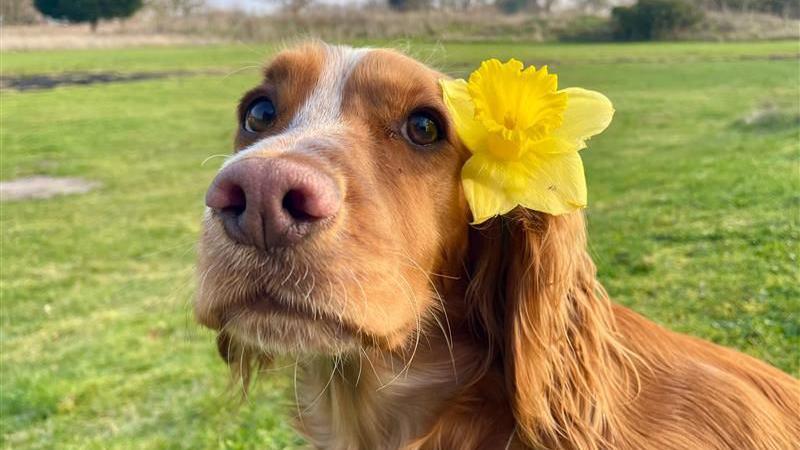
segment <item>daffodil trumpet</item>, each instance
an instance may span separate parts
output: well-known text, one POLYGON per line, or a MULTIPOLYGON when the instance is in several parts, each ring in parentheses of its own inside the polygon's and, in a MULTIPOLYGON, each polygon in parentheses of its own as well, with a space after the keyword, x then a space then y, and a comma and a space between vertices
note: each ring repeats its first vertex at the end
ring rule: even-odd
POLYGON ((463 167, 461 173, 464 192, 476 224, 506 213, 519 205, 529 209, 555 215, 565 214, 586 207, 587 193, 583 164, 578 152, 586 147, 587 139, 605 130, 612 120, 614 109, 608 98, 598 92, 577 88, 558 89, 558 78, 546 68, 526 67, 514 58, 503 64, 497 58, 484 61, 468 80, 440 80, 444 99, 459 137, 472 154, 463 167))

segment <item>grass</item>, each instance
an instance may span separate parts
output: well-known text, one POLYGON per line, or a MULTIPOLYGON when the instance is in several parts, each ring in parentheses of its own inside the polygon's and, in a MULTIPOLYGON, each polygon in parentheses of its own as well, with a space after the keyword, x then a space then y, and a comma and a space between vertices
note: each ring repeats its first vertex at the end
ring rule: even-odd
MULTIPOLYGON (((605 44, 572 44, 476 43, 430 43, 411 40, 357 41, 357 45, 386 46, 406 51, 441 68, 468 71, 482 55, 503 58, 516 57, 532 62, 551 63, 560 62, 578 65, 593 64, 608 64, 613 62, 676 63, 704 61, 755 60, 784 59, 795 60, 800 56, 800 46, 794 41, 715 43, 693 43, 675 42, 655 44, 645 43, 605 44)), ((52 50, 8 52, 2 53, 3 74, 15 76, 29 74, 71 71, 112 71, 121 72, 195 70, 214 70, 229 73, 261 67, 264 62, 264 56, 286 44, 230 44, 213 46, 154 47, 122 49, 52 50)))
MULTIPOLYGON (((0 212, 2 321, 0 432, 3 448, 227 448, 299 448, 303 443, 289 427, 291 381, 285 373, 263 381, 242 406, 231 400, 224 366, 216 355, 212 334, 194 325, 188 307, 193 291, 192 266, 204 191, 219 161, 200 164, 207 156, 228 152, 234 124, 233 109, 239 94, 258 79, 258 70, 251 67, 228 76, 203 74, 189 77, 17 93, 2 91, 0 144, 2 148, 1 180, 34 174, 81 176, 102 182, 102 188, 85 195, 3 204, 0 212)), ((592 252, 599 266, 599 276, 615 299, 670 327, 742 350, 800 376, 800 272, 800 177, 797 43, 792 41, 751 44, 505 45, 411 43, 412 52, 460 76, 487 56, 516 56, 535 63, 553 62, 563 86, 578 85, 606 92, 618 111, 611 128, 584 152, 590 190, 589 220, 592 252)), ((223 74, 245 66, 258 66, 271 45, 11 53, 2 53, 3 76, 69 70, 102 71, 220 70, 223 74)))

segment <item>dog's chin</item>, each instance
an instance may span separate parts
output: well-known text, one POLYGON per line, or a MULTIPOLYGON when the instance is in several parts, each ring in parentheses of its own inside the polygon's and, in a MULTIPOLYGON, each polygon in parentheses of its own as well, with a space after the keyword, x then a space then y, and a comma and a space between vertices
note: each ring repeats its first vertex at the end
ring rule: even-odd
POLYGON ((346 323, 339 318, 329 314, 292 305, 285 301, 279 301, 269 296, 259 296, 258 300, 245 302, 227 310, 221 322, 220 330, 228 334, 231 338, 249 348, 273 355, 320 354, 337 355, 358 349, 359 340, 356 328, 346 323))

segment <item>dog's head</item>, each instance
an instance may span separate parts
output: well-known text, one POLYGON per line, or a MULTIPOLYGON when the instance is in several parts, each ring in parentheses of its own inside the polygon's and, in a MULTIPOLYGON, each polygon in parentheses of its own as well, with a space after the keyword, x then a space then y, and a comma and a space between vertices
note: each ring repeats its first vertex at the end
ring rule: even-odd
POLYGON ((581 405, 602 410, 607 349, 598 333, 610 307, 594 277, 594 266, 586 252, 583 216, 580 212, 557 216, 517 208, 476 228, 470 227, 471 215, 462 191, 460 172, 470 153, 459 140, 438 86, 443 75, 397 52, 310 44, 278 54, 266 69, 262 82, 241 98, 235 153, 224 165, 210 187, 199 261, 199 290, 194 310, 200 322, 219 331, 219 350, 231 363, 277 353, 338 355, 367 348, 392 352, 410 346, 420 330, 435 329, 445 313, 454 327, 473 333, 485 364, 502 367, 520 430, 537 443, 537 423, 548 423, 553 437, 582 420, 572 415, 581 405), (563 398, 563 410, 554 417, 551 409, 563 398), (563 380, 581 375, 580 386, 563 380))
POLYGON ((431 274, 459 270, 470 215, 460 187, 460 170, 467 155, 451 126, 438 84, 441 74, 397 52, 310 44, 278 54, 265 70, 263 82, 242 96, 234 156, 225 163, 207 193, 207 210, 200 254, 200 286, 195 308, 197 319, 241 344, 277 352, 338 353, 362 344, 393 348, 403 345, 410 334, 432 318, 428 312, 441 306, 431 274))

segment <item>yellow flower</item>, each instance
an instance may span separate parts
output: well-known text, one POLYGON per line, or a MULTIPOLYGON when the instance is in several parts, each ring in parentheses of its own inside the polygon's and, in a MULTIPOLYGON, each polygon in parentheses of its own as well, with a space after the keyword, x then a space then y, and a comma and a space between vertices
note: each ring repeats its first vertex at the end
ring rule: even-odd
POLYGON ((587 198, 584 170, 578 151, 586 147, 585 141, 604 130, 610 124, 614 111, 611 103, 603 94, 578 88, 557 89, 557 76, 548 73, 547 66, 537 70, 532 66, 525 69, 522 62, 512 59, 505 63, 492 59, 483 62, 478 70, 470 75, 469 80, 441 80, 444 98, 459 136, 472 155, 462 169, 462 181, 466 197, 473 214, 474 223, 480 223, 492 217, 507 213, 517 205, 555 215, 564 214, 586 206, 587 198))

